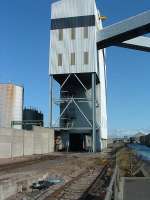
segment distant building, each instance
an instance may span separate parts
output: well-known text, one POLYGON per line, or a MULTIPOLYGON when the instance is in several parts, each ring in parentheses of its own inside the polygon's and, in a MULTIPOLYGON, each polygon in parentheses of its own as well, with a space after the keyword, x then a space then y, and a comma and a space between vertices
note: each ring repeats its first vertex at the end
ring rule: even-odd
POLYGON ((43 127, 44 123, 43 120, 44 116, 43 118, 43 113, 38 111, 38 110, 31 108, 24 108, 23 113, 23 129, 30 130, 31 130, 33 125, 38 126, 39 126, 43 127))
POLYGON ((143 135, 140 137, 140 143, 142 144, 150 147, 150 132, 149 134, 143 135))
POLYGON ((131 137, 130 138, 130 142, 133 143, 140 143, 140 138, 144 136, 145 136, 145 134, 140 132, 138 132, 138 133, 131 137))
MULTIPOLYGON (((24 89, 22 86, 16 85, 15 85, 11 83, 6 84, 0 83, 0 128, 4 127, 5 128, 10 128, 12 124, 13 121, 22 121, 23 99, 24 97, 24 89)), ((22 128, 21 125, 15 125, 14 128, 20 129, 22 128)))

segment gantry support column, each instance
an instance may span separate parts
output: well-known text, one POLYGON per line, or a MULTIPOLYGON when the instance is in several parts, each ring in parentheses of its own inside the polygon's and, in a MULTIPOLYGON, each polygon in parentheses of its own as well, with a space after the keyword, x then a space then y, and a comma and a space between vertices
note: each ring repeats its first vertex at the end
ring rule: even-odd
POLYGON ((94 73, 92 73, 92 145, 93 151, 95 154, 96 150, 96 74, 94 73))
POLYGON ((53 77, 54 76, 50 75, 49 80, 49 114, 50 128, 52 128, 52 120, 53 116, 52 118, 53 115, 52 110, 53 112, 52 104, 52 100, 53 96, 52 98, 53 94, 53 77))

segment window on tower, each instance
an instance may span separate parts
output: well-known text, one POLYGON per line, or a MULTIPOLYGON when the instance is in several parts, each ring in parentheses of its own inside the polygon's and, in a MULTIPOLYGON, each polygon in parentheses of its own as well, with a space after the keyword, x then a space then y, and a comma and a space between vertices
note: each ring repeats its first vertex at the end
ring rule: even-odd
POLYGON ((59 29, 58 31, 60 31, 58 33, 59 41, 62 41, 63 39, 63 29, 59 29))
POLYGON ((75 53, 71 53, 71 65, 75 65, 75 53))
POLYGON ((74 40, 75 40, 76 34, 75 28, 71 28, 71 39, 74 40))
POLYGON ((62 54, 58 54, 58 66, 62 66, 62 54))
POLYGON ((84 52, 84 63, 86 66, 89 62, 89 53, 88 52, 84 52))
POLYGON ((88 37, 88 27, 84 27, 84 38, 87 39, 88 37))

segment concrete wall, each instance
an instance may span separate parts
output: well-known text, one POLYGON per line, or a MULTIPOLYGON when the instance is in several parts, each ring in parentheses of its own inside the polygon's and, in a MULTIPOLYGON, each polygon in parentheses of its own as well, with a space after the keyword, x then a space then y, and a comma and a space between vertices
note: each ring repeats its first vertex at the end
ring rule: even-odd
POLYGON ((38 127, 34 127, 33 131, 29 131, 13 129, 9 128, 0 128, 0 158, 4 158, 19 157, 26 155, 41 154, 46 154, 54 151, 54 133, 53 129, 44 128, 38 127))

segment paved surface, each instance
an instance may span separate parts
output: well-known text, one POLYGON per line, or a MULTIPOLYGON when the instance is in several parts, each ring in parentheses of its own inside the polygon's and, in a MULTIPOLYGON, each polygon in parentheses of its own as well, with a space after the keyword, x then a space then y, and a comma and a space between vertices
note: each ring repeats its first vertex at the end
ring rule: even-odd
POLYGON ((125 178, 124 181, 124 185, 123 200, 150 200, 150 178, 125 178))

